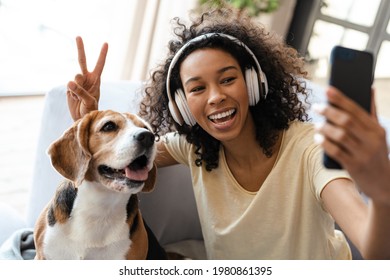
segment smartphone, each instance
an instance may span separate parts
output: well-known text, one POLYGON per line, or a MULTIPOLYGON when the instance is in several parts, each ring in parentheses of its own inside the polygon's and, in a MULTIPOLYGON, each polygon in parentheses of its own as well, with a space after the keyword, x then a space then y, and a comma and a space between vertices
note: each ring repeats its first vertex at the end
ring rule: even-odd
MULTIPOLYGON (((347 96, 353 100, 368 112, 370 112, 371 104, 371 89, 373 81, 373 56, 371 52, 357 50, 335 45, 331 52, 330 63, 330 73, 329 84, 335 87, 341 91, 347 96)), ((342 166, 336 161, 324 153, 323 161, 325 168, 336 169, 342 169, 342 166)), ((337 104, 330 104, 333 106, 337 106, 337 104)))

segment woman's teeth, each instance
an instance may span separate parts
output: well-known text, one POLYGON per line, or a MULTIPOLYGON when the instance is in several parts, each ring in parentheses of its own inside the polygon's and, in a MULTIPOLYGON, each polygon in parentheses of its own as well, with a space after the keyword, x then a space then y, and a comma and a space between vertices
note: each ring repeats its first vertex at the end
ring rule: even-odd
POLYGON ((225 121, 231 117, 235 112, 235 109, 230 109, 230 110, 220 113, 212 115, 209 116, 209 119, 214 122, 220 122, 221 120, 225 121))

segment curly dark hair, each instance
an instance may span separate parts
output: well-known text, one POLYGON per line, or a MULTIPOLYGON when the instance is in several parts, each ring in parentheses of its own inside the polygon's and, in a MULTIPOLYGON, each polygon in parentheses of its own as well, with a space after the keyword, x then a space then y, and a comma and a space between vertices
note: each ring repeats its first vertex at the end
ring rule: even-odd
MULTIPOLYGON (((291 121, 308 121, 305 104, 301 100, 306 100, 308 92, 302 78, 306 77, 307 73, 304 69, 304 62, 295 49, 286 45, 280 37, 267 31, 260 25, 253 22, 249 17, 229 8, 222 8, 205 12, 193 19, 190 25, 186 26, 179 18, 174 18, 174 33, 178 38, 169 42, 169 51, 167 59, 153 71, 145 89, 145 95, 140 108, 140 115, 149 121, 158 137, 170 131, 175 131, 186 136, 187 141, 195 145, 197 158, 195 162, 197 166, 201 166, 204 161, 206 170, 210 171, 218 167, 220 142, 211 136, 197 124, 190 126, 185 124, 181 126, 174 121, 169 111, 166 84, 167 72, 173 57, 180 48, 188 41, 203 34, 210 33, 221 33, 230 35, 235 37, 245 44, 255 55, 267 77, 269 91, 266 99, 249 108, 256 127, 256 138, 265 155, 269 157, 273 154, 273 148, 281 131, 287 129, 291 121)), ((254 65, 253 60, 246 50, 230 40, 220 36, 214 36, 207 40, 203 40, 185 49, 171 73, 171 92, 182 86, 179 73, 180 64, 192 51, 202 48, 213 48, 220 49, 229 53, 238 61, 242 70, 254 65)))

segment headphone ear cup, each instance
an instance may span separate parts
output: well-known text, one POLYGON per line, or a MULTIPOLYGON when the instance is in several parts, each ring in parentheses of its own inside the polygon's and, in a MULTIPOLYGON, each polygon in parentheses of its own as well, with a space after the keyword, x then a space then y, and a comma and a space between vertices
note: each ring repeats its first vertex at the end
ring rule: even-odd
POLYGON ((254 90, 253 95, 254 105, 256 105, 260 100, 261 92, 260 83, 257 72, 256 71, 253 67, 251 70, 252 74, 252 82, 254 90))
POLYGON ((251 106, 253 106, 252 95, 253 97, 253 89, 252 84, 251 71, 248 67, 245 71, 245 80, 247 89, 249 104, 251 106))
POLYGON ((180 88, 176 90, 175 95, 175 101, 178 109, 180 113, 182 118, 186 124, 190 126, 194 126, 196 123, 196 121, 189 108, 187 103, 185 95, 182 89, 180 89, 180 88))
POLYGON ((168 107, 171 114, 175 122, 179 124, 179 125, 183 125, 184 121, 177 106, 175 102, 171 101, 168 102, 168 107))
POLYGON ((254 68, 249 68, 245 70, 245 79, 247 87, 248 96, 249 100, 249 105, 252 106, 256 105, 259 102, 260 98, 260 93, 259 82, 258 78, 257 73, 254 68))

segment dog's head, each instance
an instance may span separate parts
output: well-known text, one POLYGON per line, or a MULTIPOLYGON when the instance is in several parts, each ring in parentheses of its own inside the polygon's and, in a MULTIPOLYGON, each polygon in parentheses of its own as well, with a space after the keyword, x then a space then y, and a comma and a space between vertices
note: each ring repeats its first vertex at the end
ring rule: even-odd
POLYGON ((156 168, 154 164, 156 149, 155 138, 148 123, 136 115, 127 113, 123 114, 108 110, 109 111, 93 111, 74 123, 61 137, 50 145, 48 151, 52 164, 57 171, 66 178, 75 182, 77 186, 84 180, 99 183, 109 189, 120 192, 130 192, 149 191, 153 189, 156 175, 156 168))

